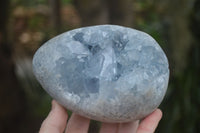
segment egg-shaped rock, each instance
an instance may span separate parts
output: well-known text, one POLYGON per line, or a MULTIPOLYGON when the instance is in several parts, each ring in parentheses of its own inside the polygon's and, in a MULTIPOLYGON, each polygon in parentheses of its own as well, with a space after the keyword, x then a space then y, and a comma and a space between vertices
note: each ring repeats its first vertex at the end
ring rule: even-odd
POLYGON ((143 118, 155 110, 161 102, 165 94, 168 84, 169 74, 168 61, 163 51, 155 40, 149 35, 143 32, 130 28, 114 25, 101 25, 97 26, 85 27, 66 32, 51 39, 38 49, 33 58, 33 70, 36 77, 45 90, 55 99, 61 104, 68 109, 83 116, 96 120, 106 122, 125 122, 138 120, 143 118))

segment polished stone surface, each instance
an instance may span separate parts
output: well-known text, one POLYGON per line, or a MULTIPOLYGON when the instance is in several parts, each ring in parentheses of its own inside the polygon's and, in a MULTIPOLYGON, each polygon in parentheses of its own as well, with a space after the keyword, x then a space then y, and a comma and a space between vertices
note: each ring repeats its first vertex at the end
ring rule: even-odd
POLYGON ((126 122, 141 119, 153 111, 159 106, 165 94, 168 84, 169 74, 168 61, 164 53, 156 41, 146 33, 129 28, 113 25, 100 25, 98 26, 86 27, 77 29, 61 34, 50 40, 40 47, 34 56, 33 61, 33 69, 36 77, 43 87, 51 96, 68 109, 81 115, 97 120, 107 122, 126 122))

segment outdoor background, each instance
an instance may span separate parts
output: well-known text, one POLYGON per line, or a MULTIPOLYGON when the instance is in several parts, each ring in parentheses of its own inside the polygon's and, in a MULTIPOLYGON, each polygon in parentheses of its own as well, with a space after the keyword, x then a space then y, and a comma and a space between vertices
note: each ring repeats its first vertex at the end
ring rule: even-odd
MULTIPOLYGON (((31 63, 34 52, 46 41, 58 34, 78 27, 101 24, 116 24, 131 27, 148 33, 156 39, 165 52, 169 60, 170 68, 170 79, 167 93, 160 107, 163 112, 163 117, 156 132, 161 133, 200 133, 200 0, 1 0, 0 3, 0 133, 35 133, 39 130, 41 122, 47 115, 50 109, 52 100, 37 82, 32 73, 32 65, 31 63)), ((96 133, 99 128, 100 123, 93 121, 90 128, 90 133, 96 133)))

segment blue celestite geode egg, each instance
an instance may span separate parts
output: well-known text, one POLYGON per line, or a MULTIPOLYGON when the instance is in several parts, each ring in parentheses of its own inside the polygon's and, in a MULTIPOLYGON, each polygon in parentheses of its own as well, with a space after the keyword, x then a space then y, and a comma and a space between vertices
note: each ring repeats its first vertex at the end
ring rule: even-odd
POLYGON ((142 119, 157 108, 161 102, 165 94, 168 84, 169 74, 168 61, 163 51, 155 40, 147 34, 143 32, 129 28, 113 25, 100 25, 98 26, 94 26, 81 28, 70 31, 57 36, 47 42, 42 46, 38 50, 35 54, 33 60, 33 69, 36 77, 46 91, 63 106, 83 116, 93 119, 106 122, 125 122, 142 119))

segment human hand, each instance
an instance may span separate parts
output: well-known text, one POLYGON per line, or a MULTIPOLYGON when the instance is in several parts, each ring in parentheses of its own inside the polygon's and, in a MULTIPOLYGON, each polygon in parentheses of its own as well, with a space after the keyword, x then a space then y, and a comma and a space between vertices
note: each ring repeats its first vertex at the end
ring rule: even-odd
MULTIPOLYGON (((54 100, 52 102, 52 108, 49 114, 45 120, 44 120, 40 129, 39 133, 63 133, 65 130, 65 133, 87 133, 88 131, 90 120, 87 118, 78 115, 74 113, 72 115, 68 122, 67 123, 68 116, 67 111, 59 104, 54 100)), ((162 113, 160 109, 156 109, 154 112, 149 115, 139 123, 139 121, 132 122, 126 123, 102 123, 102 127, 101 128, 100 133, 153 133, 155 130, 162 116, 162 113)))

